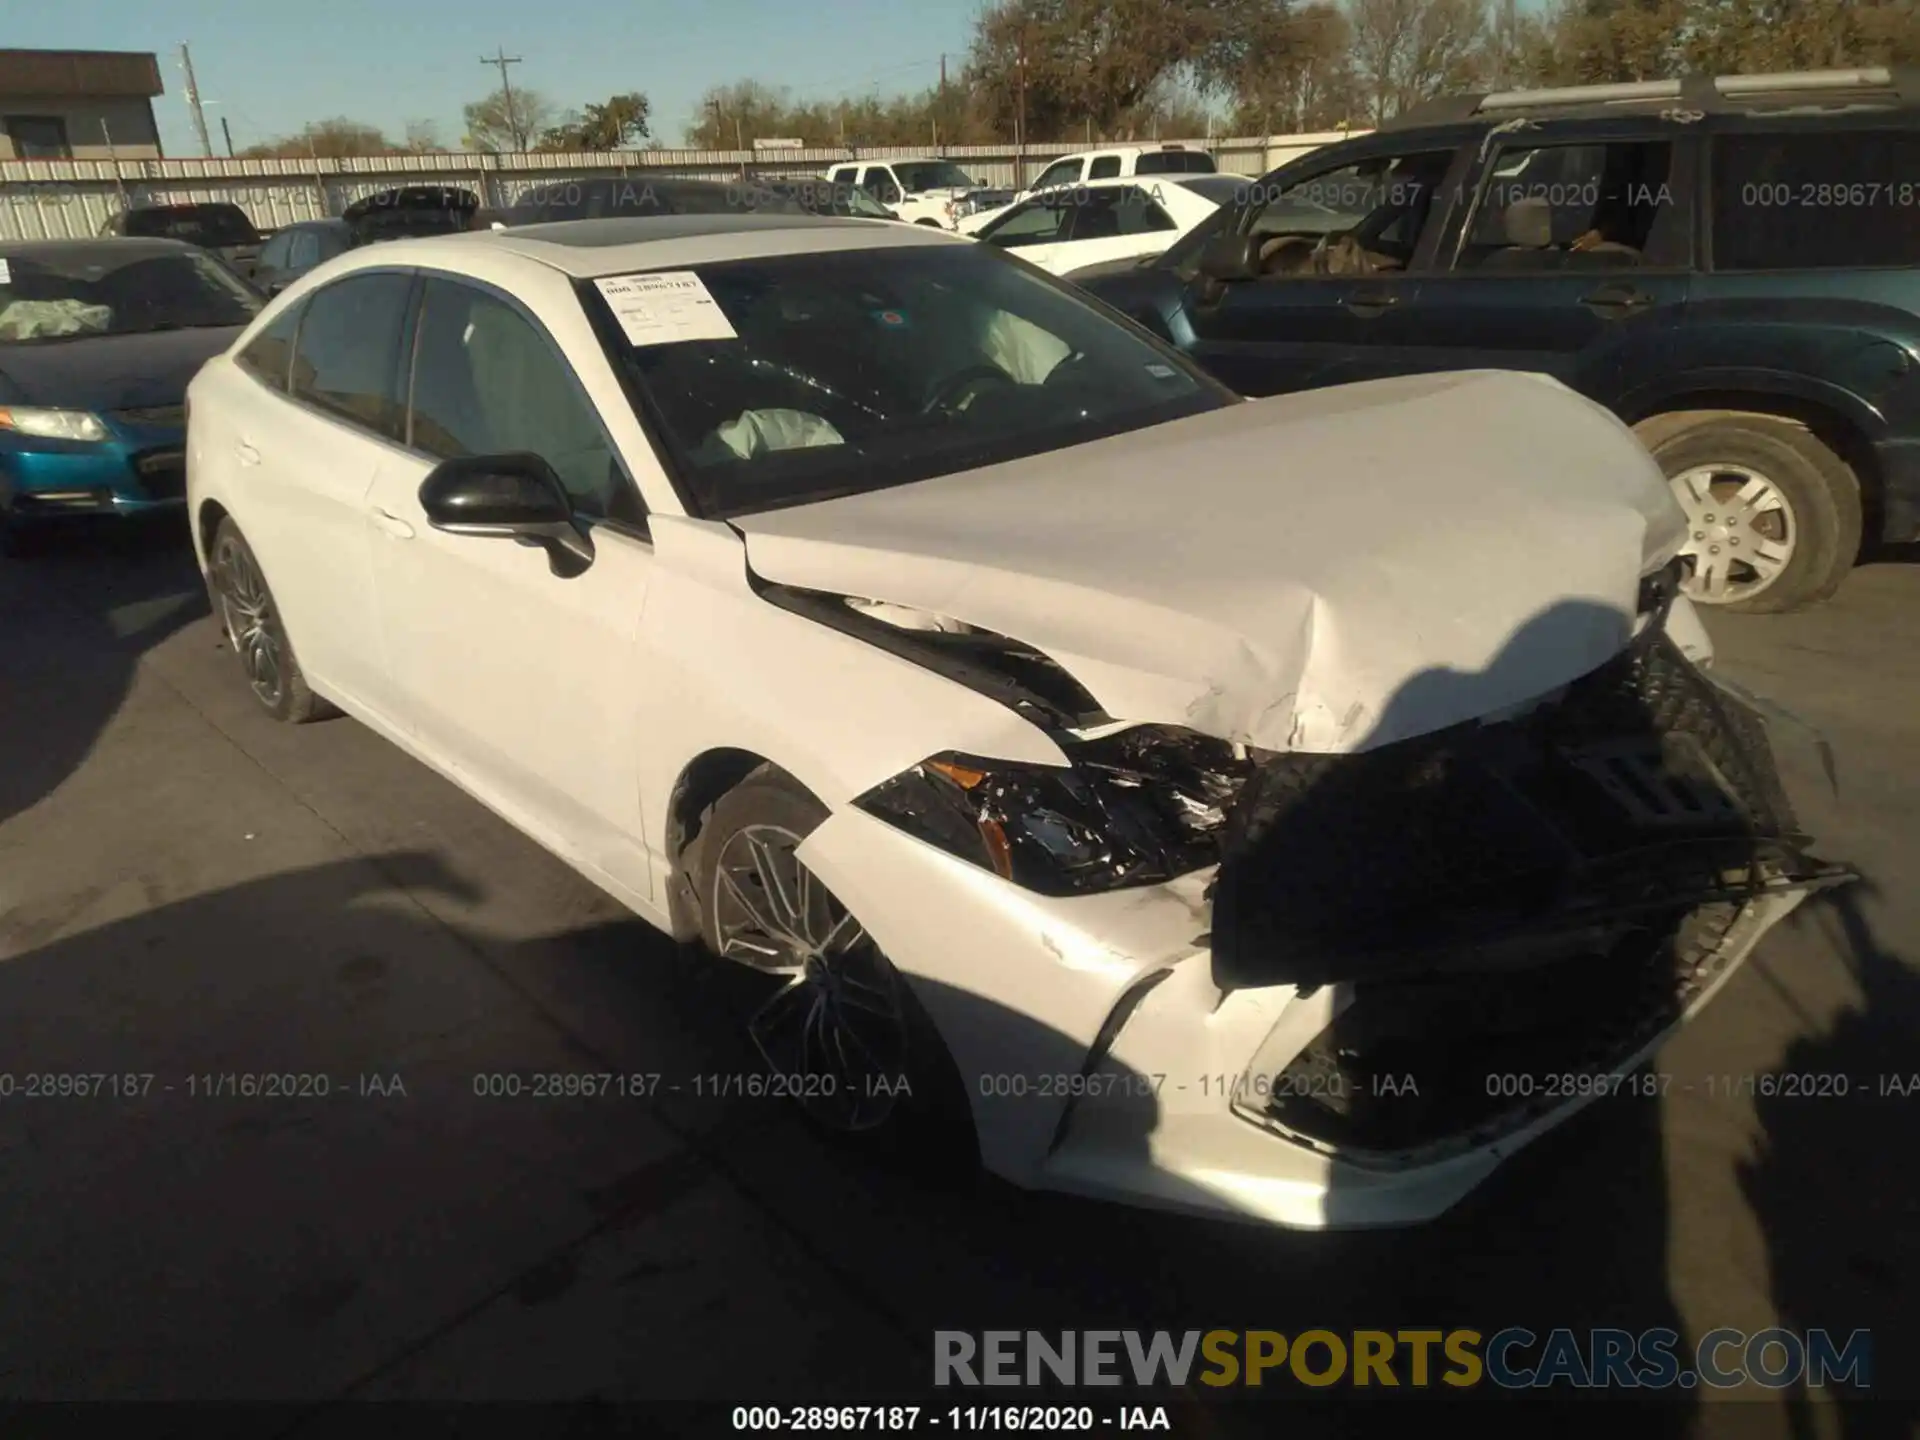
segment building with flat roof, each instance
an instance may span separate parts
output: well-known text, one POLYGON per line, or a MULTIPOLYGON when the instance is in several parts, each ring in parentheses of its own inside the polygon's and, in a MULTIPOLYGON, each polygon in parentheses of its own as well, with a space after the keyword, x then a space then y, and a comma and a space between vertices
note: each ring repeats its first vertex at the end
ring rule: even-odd
POLYGON ((0 49, 0 159, 84 160, 161 158, 162 152, 151 101, 165 92, 156 55, 149 52, 79 51, 0 49))

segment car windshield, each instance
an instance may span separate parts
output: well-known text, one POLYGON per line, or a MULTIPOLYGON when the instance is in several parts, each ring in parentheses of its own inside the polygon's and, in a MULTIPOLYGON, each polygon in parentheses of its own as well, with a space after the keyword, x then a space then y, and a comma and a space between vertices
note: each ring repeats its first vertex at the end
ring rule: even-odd
POLYGON ((974 189, 972 179, 957 166, 949 162, 922 161, 922 162, 893 163, 892 169, 902 187, 909 193, 918 193, 926 190, 951 188, 974 189))
POLYGON ((258 245, 261 236, 243 211, 231 204, 193 205, 138 208, 127 212, 125 230, 127 236, 177 239, 204 246, 258 245))
POLYGON ((983 247, 928 245, 742 260, 680 271, 582 281, 579 292, 639 407, 665 442, 691 508, 709 519, 772 510, 1033 456, 1238 402, 1181 356, 1109 317, 1061 284, 983 247))
POLYGON ((0 252, 0 343, 43 343, 102 335, 138 334, 166 330, 247 325, 265 302, 210 255, 184 250, 157 251, 146 246, 109 241, 70 249, 37 248, 30 254, 0 252))
POLYGON ((811 213, 861 218, 892 220, 895 215, 859 186, 822 180, 786 182, 777 190, 811 213))

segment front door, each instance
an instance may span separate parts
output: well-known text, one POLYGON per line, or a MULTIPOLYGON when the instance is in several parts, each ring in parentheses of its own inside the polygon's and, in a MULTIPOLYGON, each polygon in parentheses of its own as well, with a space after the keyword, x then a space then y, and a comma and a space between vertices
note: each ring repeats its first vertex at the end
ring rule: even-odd
POLYGON ((1238 221, 1239 232, 1259 239, 1260 276, 1224 283, 1197 277, 1188 284, 1184 307, 1195 358, 1228 385, 1246 395, 1263 396, 1398 373, 1408 370, 1409 320, 1424 284, 1422 265, 1446 206, 1438 203, 1457 155, 1450 148, 1373 156, 1274 187, 1254 185, 1255 199, 1238 221))
POLYGON ((651 901, 652 878, 640 836, 638 698, 645 682, 636 641, 654 563, 638 492, 559 346, 515 300, 472 283, 435 276, 426 283, 414 365, 406 454, 394 454, 374 478, 370 512, 375 529, 376 588, 389 655, 412 737, 422 752, 495 808, 628 900, 651 901), (509 452, 537 453, 558 472, 594 542, 594 562, 570 578, 553 574, 545 551, 508 540, 449 535, 429 526, 419 501, 419 486, 440 458, 509 452))

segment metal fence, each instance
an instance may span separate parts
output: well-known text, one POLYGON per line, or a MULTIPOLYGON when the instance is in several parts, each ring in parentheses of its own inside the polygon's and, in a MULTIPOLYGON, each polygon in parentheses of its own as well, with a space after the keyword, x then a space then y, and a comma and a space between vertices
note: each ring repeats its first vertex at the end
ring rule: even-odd
MULTIPOLYGON (((746 167, 762 173, 816 174, 853 157, 844 149, 751 151, 662 150, 573 153, 396 155, 350 159, 182 159, 98 161, 0 161, 0 240, 95 236, 112 216, 134 204, 236 203, 264 230, 339 214, 358 198, 403 184, 429 184, 472 189, 487 207, 505 207, 531 188, 562 178, 676 176, 726 180, 746 167)), ((1061 144, 1027 146, 1023 156, 1011 146, 884 147, 859 150, 858 159, 910 158, 937 154, 988 185, 1012 186, 1020 169, 1029 181, 1051 160, 1090 146, 1061 144)), ((1211 149, 1222 172, 1258 176, 1286 160, 1347 136, 1332 133, 1183 142, 1211 149)))

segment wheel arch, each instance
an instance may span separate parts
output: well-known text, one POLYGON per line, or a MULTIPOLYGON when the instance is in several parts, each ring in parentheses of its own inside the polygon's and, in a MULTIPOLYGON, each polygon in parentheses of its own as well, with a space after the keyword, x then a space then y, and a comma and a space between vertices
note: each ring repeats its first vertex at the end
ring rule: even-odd
POLYGON ((665 813, 665 857, 669 866, 666 889, 673 936, 682 941, 697 939, 700 933, 700 902, 685 859, 697 842, 713 806, 753 774, 769 767, 813 795, 813 790, 783 766, 748 748, 716 745, 694 756, 683 766, 671 790, 665 813))
POLYGON ((1839 404, 1792 392, 1737 388, 1703 388, 1670 394, 1622 415, 1650 452, 1684 430, 1711 420, 1757 419, 1789 424, 1803 430, 1837 456, 1854 478, 1862 511, 1864 536, 1879 535, 1883 513, 1884 479, 1866 429, 1839 404))
POLYGON ((193 519, 193 533, 203 562, 210 563, 214 538, 222 521, 230 518, 230 513, 218 500, 209 498, 202 501, 193 519))

